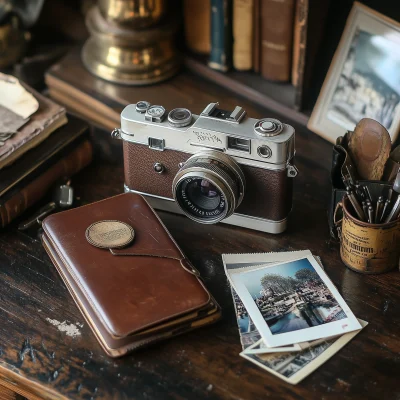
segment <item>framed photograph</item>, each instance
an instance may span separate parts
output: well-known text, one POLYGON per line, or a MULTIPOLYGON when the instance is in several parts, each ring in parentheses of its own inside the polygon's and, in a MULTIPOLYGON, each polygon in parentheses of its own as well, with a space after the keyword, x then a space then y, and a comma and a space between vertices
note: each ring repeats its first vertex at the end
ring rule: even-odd
POLYGON ((333 284, 313 256, 309 256, 296 260, 292 260, 270 265, 263 266, 230 275, 230 278, 236 292, 242 301, 257 330, 268 347, 274 347, 283 346, 325 338, 350 332, 361 328, 360 324, 333 284))
MULTIPOLYGON (((291 384, 297 384, 314 371, 342 348, 356 335, 361 331, 357 330, 338 337, 323 341, 314 346, 299 352, 290 353, 254 354, 250 352, 257 347, 257 343, 240 353, 242 357, 283 380, 291 384)), ((363 329, 368 323, 366 321, 358 320, 363 329)))
POLYGON ((348 18, 344 31, 313 111, 307 126, 311 130, 333 143, 348 130, 352 131, 357 123, 363 118, 371 118, 381 123, 389 132, 393 143, 398 135, 400 124, 400 24, 393 20, 359 3, 355 2, 348 18))

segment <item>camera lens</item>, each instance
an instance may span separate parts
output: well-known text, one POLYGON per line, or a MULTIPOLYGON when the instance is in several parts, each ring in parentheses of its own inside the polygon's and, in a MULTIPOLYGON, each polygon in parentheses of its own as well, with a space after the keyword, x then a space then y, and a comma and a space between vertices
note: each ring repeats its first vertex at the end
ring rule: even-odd
POLYGON ((168 115, 168 121, 172 126, 177 127, 182 127, 186 126, 190 124, 192 120, 192 114, 188 109, 184 108, 177 108, 172 110, 171 110, 168 115))
POLYGON ((212 183, 205 179, 195 179, 188 183, 187 184, 187 192, 189 200, 194 204, 198 206, 203 209, 210 211, 216 209, 218 206, 222 197, 220 191, 212 183))
POLYGON ((173 191, 174 199, 185 214, 190 218, 198 222, 210 224, 218 222, 225 218, 229 217, 239 205, 243 198, 245 187, 245 183, 244 176, 238 164, 230 157, 217 151, 205 151, 190 157, 175 177, 173 183, 173 191))

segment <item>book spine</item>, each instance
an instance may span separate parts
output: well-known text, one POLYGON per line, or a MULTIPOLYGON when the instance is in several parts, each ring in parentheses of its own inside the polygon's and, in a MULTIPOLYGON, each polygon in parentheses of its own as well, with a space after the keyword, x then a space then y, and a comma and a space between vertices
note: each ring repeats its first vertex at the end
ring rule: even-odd
POLYGON ((211 0, 211 48, 210 59, 208 65, 212 68, 224 72, 228 71, 231 65, 232 51, 232 0, 211 0))
POLYGON ((309 0, 297 0, 294 20, 293 47, 292 74, 292 84, 296 87, 302 84, 302 79, 304 71, 307 34, 308 1, 309 0))
POLYGON ((23 212, 42 198, 56 181, 60 179, 69 177, 77 173, 91 162, 93 153, 92 146, 90 142, 86 140, 67 155, 58 161, 45 172, 32 181, 25 187, 11 196, 0 207, 0 227, 4 227, 23 212))
POLYGON ((196 53, 205 54, 210 54, 210 21, 211 13, 210 0, 184 0, 184 16, 185 34, 186 44, 189 50, 196 53))
POLYGON ((264 78, 275 81, 285 82, 290 80, 293 37, 294 0, 261 0, 261 73, 264 78))
POLYGON ((253 0, 234 0, 233 7, 233 65, 235 69, 244 71, 252 69, 253 55, 252 56, 253 49, 253 0))
POLYGON ((261 3, 260 5, 261 0, 253 0, 253 58, 253 69, 255 73, 260 73, 260 68, 261 38, 261 3))

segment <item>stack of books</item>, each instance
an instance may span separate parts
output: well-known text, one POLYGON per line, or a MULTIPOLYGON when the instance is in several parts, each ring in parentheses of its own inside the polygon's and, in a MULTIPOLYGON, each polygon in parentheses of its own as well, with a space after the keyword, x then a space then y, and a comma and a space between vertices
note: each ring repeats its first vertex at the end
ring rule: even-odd
POLYGON ((239 71, 247 71, 252 70, 266 79, 278 82, 290 82, 295 86, 300 85, 305 65, 307 45, 317 49, 321 35, 317 34, 322 27, 321 23, 326 13, 329 2, 310 0, 184 0, 185 35, 187 47, 194 53, 210 55, 208 64, 211 68, 224 72, 228 71, 232 66, 239 71), (314 17, 312 23, 315 19, 320 22, 318 26, 308 26, 310 14, 314 17), (312 35, 306 34, 312 29, 312 35))
POLYGON ((88 125, 74 117, 67 118, 65 109, 13 77, 8 75, 0 74, 0 84, 4 90, 0 94, 0 112, 2 116, 0 126, 0 227, 4 227, 46 195, 56 182, 66 180, 90 163, 92 159, 92 146, 88 138, 88 125))
POLYGON ((242 348, 241 356, 267 371, 291 384, 297 384, 336 353, 366 326, 367 322, 356 318, 334 285, 324 271, 320 259, 312 255, 309 250, 289 252, 253 254, 225 254, 223 258, 226 274, 232 286, 232 292, 242 348))

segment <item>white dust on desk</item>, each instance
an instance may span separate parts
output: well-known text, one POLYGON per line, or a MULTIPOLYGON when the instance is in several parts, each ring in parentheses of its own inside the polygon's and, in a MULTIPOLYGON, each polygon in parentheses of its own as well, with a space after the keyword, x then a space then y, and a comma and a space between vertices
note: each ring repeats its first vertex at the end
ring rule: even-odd
POLYGON ((81 335, 79 328, 83 328, 83 324, 76 322, 76 324, 68 323, 68 321, 66 321, 60 322, 54 319, 46 318, 46 322, 47 321, 54 326, 60 331, 65 333, 68 336, 72 337, 76 337, 81 335))

